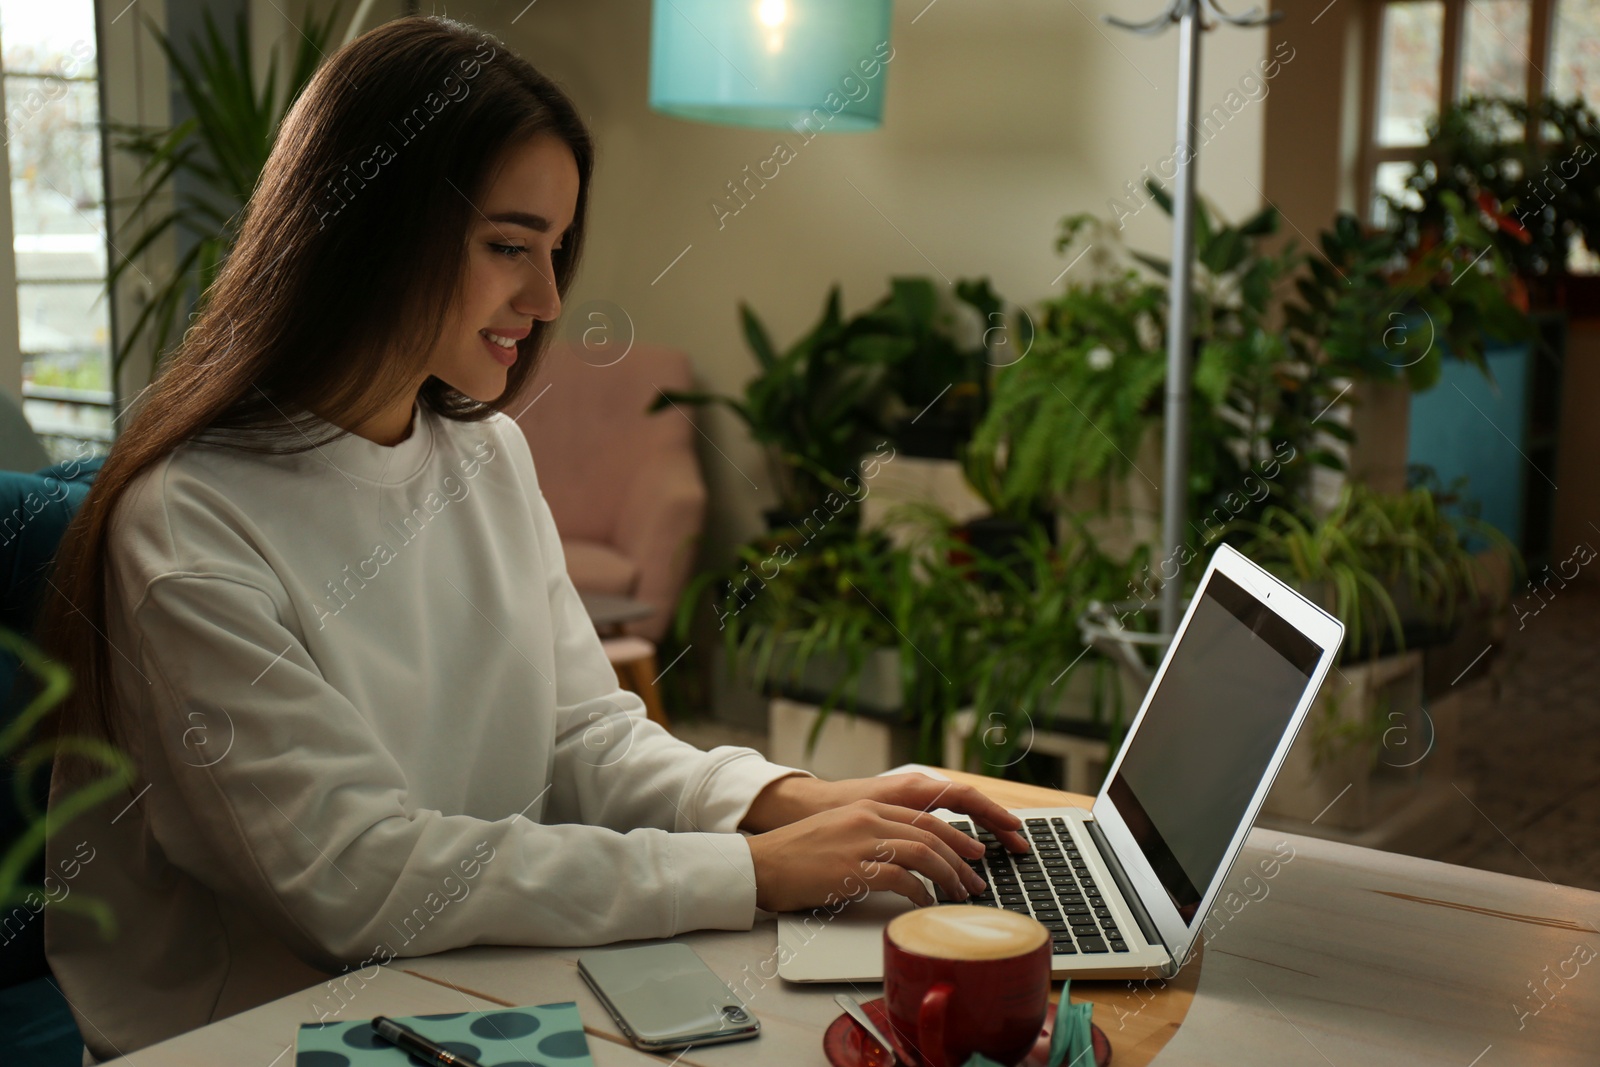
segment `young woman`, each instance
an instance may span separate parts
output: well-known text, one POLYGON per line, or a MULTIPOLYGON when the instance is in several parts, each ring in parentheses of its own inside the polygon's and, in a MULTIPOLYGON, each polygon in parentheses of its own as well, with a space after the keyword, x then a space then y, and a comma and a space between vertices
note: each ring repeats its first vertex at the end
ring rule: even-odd
MULTIPOLYGON (((200 316, 119 437, 59 553, 43 632, 78 680, 63 730, 110 738, 135 758, 139 780, 102 808, 53 828, 50 853, 79 858, 74 890, 110 905, 114 937, 72 913, 49 916, 46 951, 94 1057, 116 1056, 325 979, 331 972, 474 944, 589 945, 710 928, 749 929, 758 910, 811 909, 864 885, 928 901, 915 870, 958 896, 980 884, 962 860, 982 847, 924 811, 949 806, 1007 833, 1018 821, 970 789, 918 775, 829 783, 729 746, 702 753, 645 719, 639 698, 620 689, 572 584, 524 437, 502 410, 532 377, 581 256, 594 148, 571 100, 493 37, 447 20, 409 17, 364 34, 329 59, 285 118, 236 245, 200 316)), ((64 755, 56 766, 56 798, 84 774, 64 755)))

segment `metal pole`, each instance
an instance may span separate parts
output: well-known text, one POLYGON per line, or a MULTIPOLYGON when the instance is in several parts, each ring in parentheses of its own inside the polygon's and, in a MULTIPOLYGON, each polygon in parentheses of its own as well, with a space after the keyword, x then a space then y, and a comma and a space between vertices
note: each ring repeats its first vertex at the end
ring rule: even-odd
POLYGON ((1192 279, 1193 237, 1192 214, 1198 158, 1192 140, 1197 114, 1201 27, 1197 2, 1190 0, 1184 6, 1179 20, 1177 137, 1178 161, 1173 199, 1173 232, 1169 287, 1169 319, 1165 409, 1162 535, 1163 556, 1157 572, 1161 580, 1160 623, 1163 633, 1174 634, 1182 614, 1183 581, 1179 555, 1185 540, 1188 467, 1188 430, 1192 360, 1192 279))
POLYGON ((1168 350, 1165 401, 1162 544, 1163 555, 1155 570, 1161 582, 1160 629, 1168 636, 1174 635, 1182 614, 1183 572, 1179 557, 1185 543, 1188 467, 1188 426, 1192 362, 1192 310, 1193 210, 1198 147, 1192 142, 1197 118, 1202 12, 1217 22, 1239 27, 1259 26, 1280 19, 1282 12, 1267 14, 1257 7, 1242 15, 1233 15, 1219 8, 1217 0, 1170 0, 1166 11, 1142 23, 1107 15, 1104 20, 1124 30, 1150 36, 1160 34, 1175 21, 1179 26, 1178 112, 1177 131, 1178 162, 1173 199, 1173 248, 1169 273, 1168 350))

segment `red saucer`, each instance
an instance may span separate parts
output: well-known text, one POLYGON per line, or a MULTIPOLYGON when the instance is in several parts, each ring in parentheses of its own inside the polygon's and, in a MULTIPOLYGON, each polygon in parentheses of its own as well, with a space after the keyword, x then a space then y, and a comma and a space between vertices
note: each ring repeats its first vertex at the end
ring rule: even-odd
MULTIPOLYGON (((833 1067, 886 1067, 887 1060, 874 1040, 847 1014, 841 1014, 830 1026, 824 1036, 824 1050, 833 1067)), ((1050 1038, 1056 1011, 1055 1005, 1051 1005, 1039 1037, 1033 1049, 1018 1067, 1045 1067, 1049 1060, 1050 1038)), ((883 998, 878 998, 861 1004, 862 1009, 877 1027, 887 1035, 891 1030, 883 998)), ((1105 1035, 1097 1025, 1090 1024, 1097 1067, 1108 1067, 1111 1060, 1111 1046, 1105 1035)), ((900 1063, 909 1067, 910 1061, 902 1056, 900 1063)))

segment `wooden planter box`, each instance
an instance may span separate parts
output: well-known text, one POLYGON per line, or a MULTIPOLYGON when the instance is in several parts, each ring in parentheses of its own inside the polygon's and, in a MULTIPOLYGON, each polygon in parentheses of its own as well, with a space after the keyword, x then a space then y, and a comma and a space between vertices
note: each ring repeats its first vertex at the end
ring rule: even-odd
POLYGON ((1476 816, 1471 805, 1463 802, 1463 790, 1470 796, 1471 783, 1461 782, 1456 771, 1456 742, 1461 714, 1471 685, 1461 685, 1424 702, 1424 654, 1416 651, 1341 670, 1348 681, 1331 674, 1262 809, 1261 824, 1368 847, 1423 856, 1434 855, 1469 831, 1476 816), (1380 721, 1381 733, 1358 744, 1315 745, 1315 717, 1321 714, 1346 723, 1380 721))
MULTIPOLYGON (((768 702, 768 724, 772 761, 809 770, 828 778, 869 775, 914 760, 918 737, 915 727, 902 722, 904 703, 900 686, 898 652, 890 647, 870 651, 859 676, 859 689, 845 688, 824 726, 814 752, 806 750, 806 740, 820 710, 820 701, 845 676, 846 664, 840 656, 812 657, 796 683, 778 683, 776 696, 768 702)), ((1106 725, 1094 723, 1091 671, 1077 670, 1060 683, 1062 692, 1049 717, 1036 724, 1021 751, 1046 753, 1062 760, 1062 788, 1095 793, 1112 755, 1104 735, 1106 725)), ((958 711, 943 742, 944 765, 992 774, 1003 773, 1004 768, 971 766, 965 748, 978 719, 973 711, 958 711)), ((1122 692, 1124 723, 1131 721, 1143 696, 1123 671, 1111 675, 1122 692)))
POLYGON ((768 758, 774 762, 804 769, 828 779, 874 776, 896 766, 916 761, 920 733, 916 724, 905 723, 898 648, 885 647, 869 650, 854 683, 846 684, 836 698, 813 747, 807 744, 826 696, 848 675, 848 661, 840 654, 812 655, 795 680, 788 680, 781 651, 774 655, 774 694, 767 702, 768 758))
MULTIPOLYGON (((904 706, 899 669, 899 651, 886 646, 868 651, 855 683, 846 685, 836 700, 840 707, 868 713, 878 712, 893 717, 904 706)), ((778 681, 775 686, 781 695, 800 701, 822 701, 848 674, 848 663, 844 657, 836 655, 813 655, 805 665, 796 682, 778 681)), ((782 658, 780 654, 773 657, 776 664, 782 658)))
POLYGON ((1412 731, 1411 718, 1422 705, 1422 654, 1415 651, 1354 666, 1346 666, 1330 673, 1286 759, 1261 814, 1354 831, 1367 829, 1402 804, 1404 797, 1395 790, 1377 788, 1376 781, 1384 772, 1378 758, 1382 743, 1371 738, 1332 735, 1336 729, 1357 730, 1374 721, 1392 722, 1400 730, 1412 731))
POLYGON ((898 716, 865 711, 854 713, 837 708, 827 714, 813 749, 806 744, 821 712, 819 705, 777 696, 768 703, 768 758, 775 763, 803 769, 830 780, 873 776, 905 763, 916 762, 918 732, 915 726, 898 722, 898 716))

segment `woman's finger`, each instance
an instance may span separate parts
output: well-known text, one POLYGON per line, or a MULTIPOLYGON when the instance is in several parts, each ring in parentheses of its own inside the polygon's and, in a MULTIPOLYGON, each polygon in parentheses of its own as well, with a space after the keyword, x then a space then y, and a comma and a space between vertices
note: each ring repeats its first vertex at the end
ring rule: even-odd
POLYGON ((975 859, 985 854, 982 844, 942 819, 924 812, 894 805, 884 805, 881 810, 885 819, 906 824, 912 832, 926 835, 922 840, 931 847, 950 865, 970 893, 980 892, 984 885, 983 879, 968 866, 967 859, 975 859))
POLYGON ((1028 839, 1015 829, 1007 829, 984 821, 974 813, 973 818, 981 825, 995 833, 997 837, 1005 847, 1014 852, 1031 852, 1031 845, 1028 839))
POLYGON ((889 863, 922 874, 935 884, 952 900, 965 900, 977 888, 969 882, 978 880, 971 870, 933 834, 894 819, 884 819, 878 832, 890 849, 889 863))
POLYGON ((897 777, 905 781, 901 784, 905 798, 901 803, 927 812, 939 807, 969 815, 981 826, 994 832, 1004 846, 1013 851, 1030 851, 1029 842, 1019 832, 1023 822, 1019 817, 969 784, 937 780, 925 775, 908 773, 897 777))
POLYGON ((970 815, 980 824, 997 833, 1018 831, 1022 825, 1021 817, 1010 811, 971 785, 961 785, 951 791, 955 803, 946 802, 945 806, 970 815))
POLYGON ((970 785, 960 785, 951 789, 941 802, 942 806, 971 816, 977 824, 993 832, 1007 848, 1013 851, 1028 851, 1030 847, 1028 840, 1019 832, 1022 825, 1021 818, 970 785))
POLYGON ((890 864, 885 864, 869 882, 873 889, 891 891, 903 896, 919 907, 926 907, 935 903, 934 899, 920 880, 903 868, 890 864))

